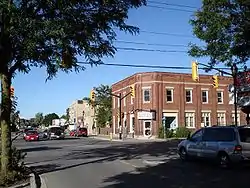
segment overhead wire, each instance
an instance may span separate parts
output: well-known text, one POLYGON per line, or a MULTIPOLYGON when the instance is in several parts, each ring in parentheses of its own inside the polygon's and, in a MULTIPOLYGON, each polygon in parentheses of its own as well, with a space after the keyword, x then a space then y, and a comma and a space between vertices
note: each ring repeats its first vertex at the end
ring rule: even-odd
POLYGON ((170 44, 156 43, 152 43, 138 42, 130 41, 116 40, 115 42, 117 43, 128 44, 143 45, 152 46, 156 46, 171 47, 188 47, 188 45, 178 44, 170 44))
POLYGON ((163 2, 162 2, 150 0, 146 2, 148 2, 149 3, 162 5, 171 6, 178 7, 189 8, 194 9, 198 9, 198 7, 188 5, 180 4, 171 3, 163 2))
POLYGON ((154 52, 169 53, 187 53, 187 51, 183 50, 167 50, 155 49, 141 48, 125 47, 114 47, 119 50, 134 51, 139 51, 150 52, 154 52))
MULTIPOLYGON (((141 68, 148 68, 165 69, 185 70, 189 70, 193 69, 191 67, 175 66, 170 66, 154 65, 137 64, 128 64, 112 63, 99 63, 101 64, 96 64, 97 66, 101 65, 102 66, 109 66, 124 67, 141 68)), ((79 61, 78 64, 92 65, 92 66, 94 65, 88 62, 83 62, 79 61)), ((231 68, 221 67, 215 67, 218 69, 227 70, 231 70, 231 68)), ((200 69, 204 69, 204 70, 208 68, 202 67, 198 68, 200 69)))

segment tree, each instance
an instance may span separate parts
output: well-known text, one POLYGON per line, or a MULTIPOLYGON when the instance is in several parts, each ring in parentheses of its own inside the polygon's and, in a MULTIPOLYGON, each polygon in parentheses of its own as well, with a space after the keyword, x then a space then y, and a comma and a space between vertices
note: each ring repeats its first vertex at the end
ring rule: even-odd
POLYGON ((250 52, 250 22, 248 21, 250 18, 250 10, 249 1, 243 0, 234 0, 230 1, 226 0, 203 0, 202 8, 197 11, 194 18, 190 22, 193 27, 193 32, 202 42, 202 47, 191 43, 190 47, 189 54, 194 57, 210 57, 208 64, 212 68, 217 64, 222 63, 227 66, 231 66, 235 63, 244 65, 249 58, 250 52))
POLYGON ((104 127, 108 121, 109 124, 112 120, 112 96, 110 95, 112 91, 111 87, 107 85, 101 85, 98 87, 94 88, 95 94, 95 99, 94 104, 92 101, 92 104, 95 108, 95 115, 97 126, 102 127, 104 127))
POLYGON ((43 113, 39 112, 35 114, 35 118, 34 121, 37 126, 40 126, 42 124, 44 117, 43 118, 43 113))
POLYGON ((53 78, 59 70, 66 72, 84 70, 84 67, 78 63, 76 57, 80 55, 84 57, 86 62, 97 65, 102 62, 102 58, 106 56, 113 56, 116 50, 112 42, 116 39, 115 29, 135 34, 139 32, 138 28, 126 24, 125 22, 128 16, 128 10, 131 8, 138 8, 146 3, 146 0, 136 0, 122 1, 118 0, 106 1, 81 1, 77 0, 73 1, 52 1, 46 0, 42 1, 40 0, 28 1, 22 0, 16 1, 0 0, 0 20, 1 24, 0 45, 0 61, 1 88, 2 93, 1 97, 2 111, 1 115, 2 147, 1 168, 2 176, 6 176, 11 169, 11 144, 10 121, 11 104, 10 95, 10 88, 12 79, 17 72, 28 73, 32 67, 46 67, 49 79, 53 78))
POLYGON ((52 125, 52 120, 55 119, 59 119, 59 116, 55 113, 51 113, 46 115, 45 115, 43 120, 43 124, 46 126, 52 125))

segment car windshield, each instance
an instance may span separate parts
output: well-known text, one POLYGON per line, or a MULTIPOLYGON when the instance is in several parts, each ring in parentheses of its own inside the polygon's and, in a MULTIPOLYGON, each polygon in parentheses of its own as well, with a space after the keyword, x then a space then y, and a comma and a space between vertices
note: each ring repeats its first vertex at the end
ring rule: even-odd
POLYGON ((29 131, 25 134, 27 135, 31 135, 38 134, 37 131, 29 131))
POLYGON ((241 142, 245 142, 250 143, 250 129, 248 128, 241 128, 240 130, 239 128, 239 133, 241 142))
POLYGON ((63 132, 63 129, 59 127, 52 127, 51 129, 50 127, 50 132, 55 133, 56 132, 60 132, 58 131, 63 132))

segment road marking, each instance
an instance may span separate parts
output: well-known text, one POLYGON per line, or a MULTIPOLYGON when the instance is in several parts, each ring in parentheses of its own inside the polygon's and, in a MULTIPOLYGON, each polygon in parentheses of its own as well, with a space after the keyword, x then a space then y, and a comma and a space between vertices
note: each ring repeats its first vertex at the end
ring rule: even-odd
POLYGON ((139 168, 139 167, 130 163, 123 160, 119 160, 119 162, 120 162, 127 165, 131 166, 135 168, 139 168))

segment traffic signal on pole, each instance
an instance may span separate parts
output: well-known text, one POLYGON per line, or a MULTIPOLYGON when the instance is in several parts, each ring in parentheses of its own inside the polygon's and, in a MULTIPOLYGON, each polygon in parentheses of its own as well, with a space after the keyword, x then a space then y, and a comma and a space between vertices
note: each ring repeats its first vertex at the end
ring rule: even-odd
POLYGON ((219 85, 218 80, 218 76, 216 75, 215 74, 212 78, 213 82, 213 86, 214 88, 218 88, 219 85))
POLYGON ((199 77, 198 72, 198 63, 194 62, 192 62, 192 77, 193 81, 198 81, 199 77))
POLYGON ((133 97, 134 99, 135 95, 135 86, 133 85, 131 86, 130 87, 131 97, 133 97))
POLYGON ((14 87, 12 86, 11 85, 10 92, 11 97, 14 97, 14 87))
POLYGON ((90 97, 91 101, 95 101, 95 93, 93 89, 92 89, 90 93, 90 97))

